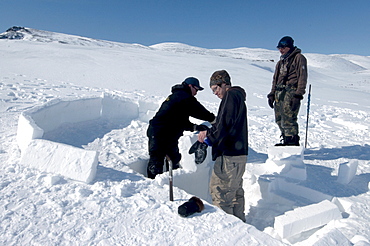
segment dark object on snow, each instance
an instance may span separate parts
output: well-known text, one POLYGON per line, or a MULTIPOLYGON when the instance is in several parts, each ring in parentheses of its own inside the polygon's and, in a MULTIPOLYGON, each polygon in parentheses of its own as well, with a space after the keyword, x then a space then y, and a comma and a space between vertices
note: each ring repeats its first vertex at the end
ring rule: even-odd
POLYGON ((309 86, 308 100, 307 103, 307 112, 306 127, 305 144, 305 148, 307 147, 307 143, 308 127, 309 116, 310 106, 311 90, 311 83, 309 86))
POLYGON ((166 163, 169 169, 168 168, 169 172, 169 197, 170 201, 173 201, 174 200, 173 195, 173 171, 172 173, 173 166, 172 162, 169 157, 170 156, 166 155, 166 163))
POLYGON ((207 149, 208 145, 206 143, 202 143, 198 141, 196 141, 190 148, 188 153, 191 154, 195 153, 195 163, 198 164, 202 164, 205 159, 207 155, 207 149))
POLYGON ((295 136, 282 136, 282 139, 280 143, 275 144, 275 146, 300 146, 299 141, 300 141, 300 137, 297 135, 293 135, 295 136))
POLYGON ((194 196, 191 198, 186 202, 180 206, 179 205, 178 211, 179 215, 183 217, 187 217, 197 212, 202 212, 200 211, 204 210, 204 205, 202 201, 197 197, 194 196))

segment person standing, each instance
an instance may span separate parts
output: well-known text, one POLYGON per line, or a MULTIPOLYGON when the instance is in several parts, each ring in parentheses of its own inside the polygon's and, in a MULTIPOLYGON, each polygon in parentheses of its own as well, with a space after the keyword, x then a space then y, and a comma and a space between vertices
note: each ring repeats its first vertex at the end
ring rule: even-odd
POLYGON ((214 94, 221 99, 216 121, 207 131, 201 131, 198 136, 198 141, 207 143, 212 146, 212 160, 215 161, 210 181, 210 188, 213 204, 225 211, 226 213, 231 214, 239 218, 244 222, 246 221, 245 214, 245 202, 242 178, 245 170, 248 152, 248 135, 246 97, 246 93, 244 89, 238 86, 232 86, 230 76, 226 70, 220 70, 213 73, 210 79, 210 87, 214 94))
POLYGON ((199 103, 195 97, 198 91, 205 89, 201 87, 198 79, 193 77, 188 77, 180 84, 174 85, 172 88, 172 94, 167 97, 153 118, 149 122, 149 126, 147 130, 147 135, 149 139, 148 146, 150 159, 149 160, 147 168, 147 177, 154 179, 157 174, 163 173, 164 160, 167 154, 173 164, 173 169, 176 169, 180 167, 179 163, 181 159, 178 146, 178 139, 182 136, 184 131, 199 131, 209 127, 202 125, 198 125, 194 124, 189 121, 189 116, 202 120, 212 122, 215 120, 215 115, 207 110, 203 105, 199 103))
POLYGON ((269 106, 274 109, 275 115, 275 120, 281 132, 282 141, 274 146, 300 146, 299 141, 300 139, 297 118, 303 96, 305 94, 308 75, 306 58, 301 54, 301 50, 294 45, 294 40, 288 36, 284 36, 278 43, 277 47, 281 54, 280 59, 276 65, 272 83, 272 87, 270 92, 267 96, 269 106))

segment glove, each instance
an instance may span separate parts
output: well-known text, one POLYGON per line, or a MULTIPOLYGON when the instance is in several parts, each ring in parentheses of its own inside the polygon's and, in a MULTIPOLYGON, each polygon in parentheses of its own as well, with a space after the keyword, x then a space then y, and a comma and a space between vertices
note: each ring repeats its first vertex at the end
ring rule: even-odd
POLYGON ((207 155, 207 149, 208 145, 206 143, 202 143, 198 141, 196 141, 190 148, 188 153, 191 154, 195 153, 195 163, 198 164, 199 164, 203 163, 207 155))
POLYGON ((302 98, 303 100, 303 96, 299 95, 294 95, 294 97, 292 99, 290 104, 291 108, 292 111, 296 111, 300 106, 300 102, 302 98))
POLYGON ((266 97, 268 97, 268 102, 269 106, 273 109, 274 107, 275 95, 274 94, 270 94, 266 97))
POLYGON ((183 217, 187 217, 197 212, 200 213, 203 209, 204 211, 204 205, 202 201, 202 200, 197 197, 194 196, 191 198, 186 202, 185 203, 178 207, 178 211, 179 215, 183 217))
POLYGON ((194 127, 196 131, 205 131, 209 130, 209 127, 205 125, 195 125, 194 127))

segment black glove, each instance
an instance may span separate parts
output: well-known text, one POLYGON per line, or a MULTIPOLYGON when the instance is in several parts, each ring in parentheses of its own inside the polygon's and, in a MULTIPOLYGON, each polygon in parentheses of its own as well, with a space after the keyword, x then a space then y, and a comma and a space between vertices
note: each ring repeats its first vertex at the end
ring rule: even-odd
POLYGON ((303 100, 303 96, 299 95, 294 95, 294 97, 292 99, 290 104, 291 108, 292 111, 296 111, 300 106, 300 102, 302 98, 303 100))
POLYGON ((197 212, 199 213, 200 212, 204 209, 204 205, 202 201, 202 200, 197 197, 194 196, 191 198, 186 202, 180 206, 178 207, 178 211, 179 215, 183 217, 187 217, 197 212))
POLYGON ((270 94, 266 97, 268 97, 268 102, 269 106, 273 109, 274 107, 275 95, 274 94, 270 94))
POLYGON ((202 143, 198 141, 196 141, 190 148, 188 153, 191 154, 195 153, 195 163, 198 164, 199 164, 203 163, 207 155, 207 149, 208 145, 206 143, 202 143))
POLYGON ((209 127, 205 125, 195 125, 194 127, 196 131, 205 131, 209 130, 209 127))

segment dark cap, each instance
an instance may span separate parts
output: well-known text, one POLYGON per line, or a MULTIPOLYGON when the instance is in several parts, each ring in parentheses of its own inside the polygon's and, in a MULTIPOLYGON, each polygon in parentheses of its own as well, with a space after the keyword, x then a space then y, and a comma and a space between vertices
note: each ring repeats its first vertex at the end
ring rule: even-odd
POLYGON ((193 85, 196 86, 199 90, 203 90, 204 88, 200 86, 200 83, 198 79, 193 77, 189 77, 185 79, 184 82, 185 83, 189 85, 193 85))
POLYGON ((210 88, 213 85, 217 85, 219 86, 224 83, 224 84, 229 85, 231 85, 231 80, 230 76, 226 70, 218 70, 220 71, 215 71, 212 75, 210 79, 210 88))
POLYGON ((277 48, 286 48, 284 47, 294 48, 294 41, 290 36, 286 36, 282 38, 281 38, 277 46, 277 48))

